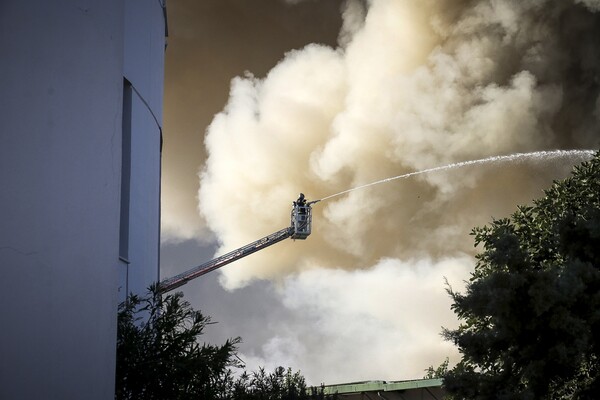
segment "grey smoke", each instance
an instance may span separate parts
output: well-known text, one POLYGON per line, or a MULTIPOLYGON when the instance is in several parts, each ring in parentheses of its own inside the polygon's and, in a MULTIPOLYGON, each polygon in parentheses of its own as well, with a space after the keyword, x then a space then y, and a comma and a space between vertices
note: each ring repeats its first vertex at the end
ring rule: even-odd
MULTIPOLYGON (((199 204, 201 212, 226 252, 288 225, 290 203, 301 191, 314 199, 391 176, 489 156, 553 149, 586 149, 599 147, 600 90, 599 1, 425 1, 373 0, 365 3, 349 1, 343 9, 344 22, 337 48, 314 44, 288 53, 263 79, 249 74, 233 79, 227 107, 215 117, 206 134, 207 163, 200 176, 199 204)), ((315 206, 314 234, 305 242, 286 241, 222 270, 221 284, 234 293, 272 281, 270 294, 289 313, 289 319, 269 318, 257 335, 262 339, 243 349, 242 357, 252 366, 290 365, 306 374, 314 384, 323 381, 416 378, 429 365, 439 364, 447 355, 456 361, 456 350, 439 337, 440 326, 456 324, 443 285, 443 276, 458 286, 473 266, 471 228, 510 213, 519 204, 540 196, 552 180, 565 176, 578 158, 550 162, 537 160, 518 164, 480 166, 421 176, 350 193, 315 206)))
MULTIPOLYGON (((206 145, 209 156, 201 176, 200 209, 225 250, 247 243, 286 224, 290 202, 301 190, 313 199, 389 176, 487 156, 560 148, 598 148, 598 84, 600 21, 591 3, 537 1, 423 2, 370 0, 366 14, 358 2, 349 2, 344 10, 344 46, 336 49, 314 44, 290 53, 261 80, 250 75, 233 79, 229 101, 224 111, 217 115, 207 131, 206 145)), ((306 243, 278 247, 240 262, 241 267, 224 271, 224 283, 233 289, 254 279, 279 279, 309 267, 366 268, 382 257, 405 259, 422 255, 443 256, 471 252, 469 229, 536 196, 565 165, 539 165, 473 169, 461 173, 433 174, 399 184, 352 194, 330 203, 315 206, 315 235, 306 243)))

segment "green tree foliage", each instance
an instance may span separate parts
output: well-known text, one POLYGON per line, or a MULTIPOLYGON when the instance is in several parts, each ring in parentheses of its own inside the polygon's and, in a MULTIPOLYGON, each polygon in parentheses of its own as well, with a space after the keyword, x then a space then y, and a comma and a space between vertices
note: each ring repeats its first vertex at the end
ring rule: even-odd
POLYGON ((227 382, 229 368, 239 366, 239 362, 236 357, 236 346, 239 342, 239 338, 226 341, 221 347, 207 344, 200 345, 197 339, 211 320, 192 308, 180 292, 164 296, 153 286, 148 297, 142 298, 132 294, 120 307, 118 317, 117 360, 116 375, 116 399, 217 399, 224 392, 227 382))
POLYGON ((463 359, 444 376, 444 387, 454 398, 477 399, 586 399, 596 398, 600 392, 600 238, 600 151, 592 160, 576 167, 571 177, 554 183, 541 199, 534 201, 533 206, 519 207, 510 218, 495 220, 487 227, 473 229, 476 245, 483 244, 483 250, 477 257, 478 262, 463 295, 448 289, 453 301, 452 308, 462 322, 456 330, 446 330, 443 335, 458 346, 463 359))
POLYGON ((434 366, 429 366, 425 371, 426 373, 423 379, 441 379, 447 374, 449 365, 449 358, 447 357, 443 363, 441 364, 436 368, 432 367, 434 366))
POLYGON ((238 379, 232 382, 229 398, 232 400, 297 400, 324 399, 323 388, 307 387, 304 377, 298 372, 294 373, 291 369, 285 369, 282 367, 278 367, 272 373, 268 373, 262 368, 257 371, 250 374, 244 372, 238 379))
POLYGON ((237 346, 239 338, 229 340, 221 346, 199 344, 198 340, 211 320, 193 309, 180 292, 162 297, 155 284, 149 290, 149 295, 145 297, 132 295, 119 306, 118 321, 116 384, 116 399, 171 400, 193 399, 246 400, 297 400, 324 399, 323 388, 307 388, 304 376, 278 366, 272 373, 266 373, 264 369, 251 373, 243 372, 236 377, 233 370, 243 371, 243 365, 237 357, 237 346))

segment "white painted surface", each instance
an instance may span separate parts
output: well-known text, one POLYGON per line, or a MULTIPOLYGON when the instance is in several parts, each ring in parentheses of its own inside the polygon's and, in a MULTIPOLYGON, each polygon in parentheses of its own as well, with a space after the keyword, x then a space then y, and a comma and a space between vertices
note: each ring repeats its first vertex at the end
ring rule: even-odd
POLYGON ((131 171, 129 257, 128 276, 129 282, 128 291, 138 294, 143 294, 151 283, 156 282, 159 278, 159 254, 160 180, 156 178, 160 176, 160 132, 146 107, 136 93, 134 93, 132 108, 132 138, 131 171))
MULTIPOLYGON (((165 37, 164 14, 159 1, 137 0, 127 0, 125 4, 124 75, 131 83, 134 89, 132 105, 132 143, 131 168, 129 259, 130 263, 127 267, 128 283, 128 291, 138 294, 145 293, 150 284, 159 280, 160 190, 160 149, 162 117, 165 37)), ((124 299, 124 294, 122 290, 118 299, 124 299)))
MULTIPOLYGON (((0 4, 0 193, 0 318, 0 399, 114 399, 116 320, 120 268, 124 267, 118 259, 120 194, 122 85, 125 71, 161 121, 164 24, 159 1, 123 0, 54 1, 40 0, 3 0, 0 4), (132 4, 142 11, 130 22, 131 13, 124 10, 132 4), (128 54, 130 48, 146 49, 128 54)), ((160 159, 158 148, 160 142, 159 127, 146 106, 137 99, 135 107, 139 112, 134 116, 132 186, 132 265, 136 272, 130 275, 130 287, 138 289, 158 275, 159 183, 160 159)))

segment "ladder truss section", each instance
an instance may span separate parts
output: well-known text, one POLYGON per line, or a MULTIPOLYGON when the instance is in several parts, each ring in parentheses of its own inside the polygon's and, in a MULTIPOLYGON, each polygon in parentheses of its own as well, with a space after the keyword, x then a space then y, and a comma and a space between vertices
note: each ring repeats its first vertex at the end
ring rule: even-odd
POLYGON ((185 284, 191 280, 221 267, 272 245, 288 238, 294 233, 293 227, 289 227, 264 237, 245 246, 230 252, 175 276, 164 280, 160 282, 159 289, 162 294, 173 290, 185 284))

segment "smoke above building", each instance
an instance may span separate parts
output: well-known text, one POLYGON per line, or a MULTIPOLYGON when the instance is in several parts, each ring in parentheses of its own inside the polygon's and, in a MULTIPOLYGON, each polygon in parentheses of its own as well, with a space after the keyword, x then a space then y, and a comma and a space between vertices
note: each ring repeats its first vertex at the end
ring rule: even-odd
MULTIPOLYGON (((310 37, 302 28, 314 17, 313 6, 337 8, 333 1, 258 2, 255 9, 242 0, 219 0, 214 2, 174 1, 169 16, 204 15, 204 20, 172 25, 168 56, 193 56, 197 71, 183 63, 166 65, 176 84, 167 84, 165 132, 184 131, 194 136, 203 125, 184 114, 211 115, 220 109, 205 133, 205 146, 166 137, 164 193, 163 236, 169 239, 199 237, 203 227, 213 232, 222 254, 288 226, 291 203, 302 191, 311 201, 389 177, 464 161, 508 154, 559 149, 597 149, 600 145, 600 46, 600 1, 484 0, 396 0, 346 1, 341 11, 343 20, 336 47, 315 43, 289 52, 277 63, 267 62, 266 46, 251 47, 233 34, 242 27, 269 42, 267 26, 288 21, 289 10, 303 10, 294 24, 271 41, 281 51, 293 37, 310 37), (193 194, 187 195, 189 159, 205 152, 208 156, 196 182, 201 218, 195 215, 193 194), (235 66, 220 67, 210 55, 228 61, 237 56, 254 62, 245 75, 235 66), (233 74, 228 101, 215 82, 228 80, 233 74), (203 29, 213 25, 218 33, 213 41, 203 29), (204 50, 195 54, 189 46, 194 38, 204 50), (213 103, 200 99, 197 93, 210 94, 213 103), (186 90, 202 80, 198 91, 186 90), (199 12, 184 12, 183 5, 199 12), (277 10, 267 12, 270 3, 277 10)), ((516 206, 541 196, 552 180, 564 177, 582 158, 580 154, 572 157, 544 157, 475 165, 412 176, 340 195, 314 205, 313 234, 305 241, 286 240, 182 287, 193 304, 221 323, 211 327, 205 339, 214 342, 241 335, 240 355, 249 368, 287 366, 301 371, 312 384, 374 379, 396 380, 422 377, 426 367, 457 358, 456 347, 440 338, 441 326, 451 328, 457 323, 445 290, 444 277, 458 292, 474 265, 471 229, 512 213, 516 206), (216 284, 217 275, 228 293, 216 284)), ((320 22, 319 35, 335 38, 331 21, 320 22)))
MULTIPOLYGON (((199 206, 202 214, 220 242, 222 251, 233 249, 277 230, 287 225, 291 201, 302 191, 312 200, 384 178, 456 162, 497 155, 553 149, 586 149, 599 147, 600 100, 599 95, 600 50, 596 44, 600 33, 599 2, 508 1, 421 1, 373 0, 368 2, 348 1, 342 11, 344 23, 337 48, 314 44, 288 53, 262 80, 248 74, 232 80, 228 103, 209 125, 205 140, 208 157, 200 178, 199 206)), ((404 261, 426 257, 434 261, 473 253, 470 228, 509 213, 516 205, 540 196, 550 181, 564 176, 578 159, 560 159, 482 166, 432 173, 355 192, 314 205, 314 233, 307 241, 282 244, 238 262, 235 268, 224 269, 222 283, 231 290, 257 279, 283 281, 289 275, 320 268, 369 269, 384 257, 404 261)))

